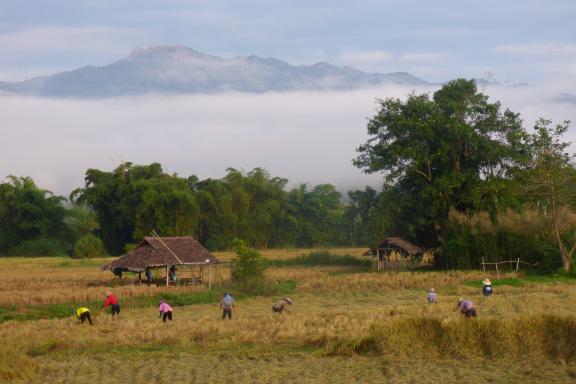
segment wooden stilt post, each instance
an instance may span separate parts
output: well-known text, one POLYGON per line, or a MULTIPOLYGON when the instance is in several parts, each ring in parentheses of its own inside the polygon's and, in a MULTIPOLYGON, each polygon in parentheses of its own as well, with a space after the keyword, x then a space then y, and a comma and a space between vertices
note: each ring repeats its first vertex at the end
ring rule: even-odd
POLYGON ((209 290, 211 290, 212 276, 212 271, 211 264, 209 264, 209 290))
POLYGON ((380 269, 380 250, 378 246, 377 251, 377 270, 379 273, 380 269))
POLYGON ((168 288, 169 284, 169 267, 170 266, 166 265, 166 285, 168 288))
POLYGON ((141 272, 139 272, 138 275, 138 284, 141 285, 141 272))

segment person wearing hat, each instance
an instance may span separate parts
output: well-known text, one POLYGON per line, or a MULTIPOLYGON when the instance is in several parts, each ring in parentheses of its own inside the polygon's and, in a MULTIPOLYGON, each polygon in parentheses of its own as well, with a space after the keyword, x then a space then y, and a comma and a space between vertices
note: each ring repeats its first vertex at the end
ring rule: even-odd
POLYGON ((277 313, 282 313, 286 305, 292 305, 292 302, 290 298, 283 298, 283 299, 279 301, 272 306, 272 312, 277 313))
POLYGON ((465 316, 465 318, 477 317, 477 314, 475 306, 473 302, 469 300, 462 298, 461 297, 458 301, 457 307, 460 312, 465 316))
POLYGON ((87 320, 88 320, 89 324, 93 326, 93 323, 90 315, 90 311, 88 308, 84 307, 80 307, 75 310, 76 317, 79 319, 82 324, 87 320))
POLYGON ((437 303, 437 294, 434 289, 435 288, 431 288, 428 290, 427 301, 430 303, 437 303))
POLYGON ((483 285, 482 292, 485 297, 491 295, 493 291, 491 281, 487 278, 486 277, 483 281, 483 285))
POLYGON ((222 319, 226 319, 226 315, 231 321, 232 315, 232 310, 234 306, 234 300, 231 294, 226 292, 221 300, 220 305, 223 311, 222 315, 222 319))
POLYGON ((172 321, 172 311, 173 311, 172 307, 163 300, 160 300, 159 310, 160 314, 160 316, 165 324, 167 319, 171 321, 172 321))
POLYGON ((101 309, 106 309, 109 305, 111 308, 112 319, 115 319, 115 315, 119 315, 120 313, 120 308, 118 300, 116 296, 110 292, 106 292, 106 299, 101 309))

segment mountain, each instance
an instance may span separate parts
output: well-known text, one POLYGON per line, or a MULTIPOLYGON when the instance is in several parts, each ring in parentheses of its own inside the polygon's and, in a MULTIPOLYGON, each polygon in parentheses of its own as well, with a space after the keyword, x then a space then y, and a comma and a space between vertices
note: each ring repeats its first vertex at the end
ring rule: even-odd
POLYGON ((89 66, 48 76, 38 77, 19 82, 0 82, 0 91, 16 94, 55 97, 97 98, 155 93, 164 94, 182 94, 215 93, 228 91, 255 92, 306 90, 347 90, 386 84, 423 85, 429 83, 406 72, 398 72, 385 74, 368 73, 349 67, 341 67, 322 62, 310 65, 291 65, 275 58, 262 58, 255 56, 241 56, 228 59, 205 54, 184 46, 158 46, 145 49, 137 48, 127 57, 111 64, 103 66, 89 66))

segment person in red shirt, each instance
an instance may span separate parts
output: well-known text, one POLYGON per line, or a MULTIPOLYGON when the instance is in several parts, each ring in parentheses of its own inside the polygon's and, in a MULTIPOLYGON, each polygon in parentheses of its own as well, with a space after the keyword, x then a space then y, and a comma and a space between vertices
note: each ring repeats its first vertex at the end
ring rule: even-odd
POLYGON ((113 294, 111 292, 107 292, 106 295, 106 299, 102 307, 103 310, 109 306, 111 307, 112 319, 114 319, 115 315, 119 315, 120 313, 120 308, 117 297, 113 294))

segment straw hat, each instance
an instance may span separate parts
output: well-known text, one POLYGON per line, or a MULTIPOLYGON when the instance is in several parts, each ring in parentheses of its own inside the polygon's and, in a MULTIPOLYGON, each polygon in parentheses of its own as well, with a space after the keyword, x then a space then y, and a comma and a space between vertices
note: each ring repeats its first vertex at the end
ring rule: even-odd
POLYGON ((284 298, 283 300, 287 302, 291 305, 292 303, 291 299, 289 298, 284 298))
POLYGON ((460 303, 465 300, 463 298, 459 298, 458 301, 458 303, 460 303))
POLYGON ((435 290, 433 287, 429 289, 428 292, 433 292, 434 294, 435 290))
POLYGON ((487 278, 483 280, 483 284, 486 285, 491 285, 491 281, 487 278))

